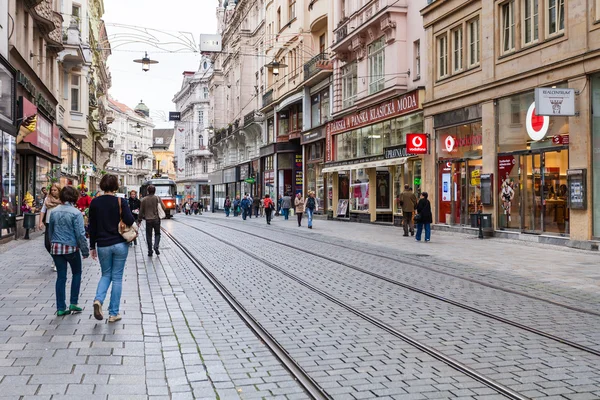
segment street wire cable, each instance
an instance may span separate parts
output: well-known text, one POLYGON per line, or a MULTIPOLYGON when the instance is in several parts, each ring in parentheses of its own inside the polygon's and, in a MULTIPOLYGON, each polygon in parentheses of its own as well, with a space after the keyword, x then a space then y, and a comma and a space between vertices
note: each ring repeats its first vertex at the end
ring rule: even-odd
MULTIPOLYGON (((220 238, 198 228, 184 223, 180 221, 175 221, 199 231, 208 236, 245 254, 303 286, 379 328, 399 338, 407 343, 449 366, 487 386, 501 394, 513 400, 528 400, 529 398, 494 380, 480 373, 463 363, 450 357, 435 349, 399 331, 390 325, 365 313, 309 283, 301 278, 237 245, 224 241, 220 238)), ((170 237, 173 237, 164 228, 160 228, 170 237)), ((186 249, 181 249, 187 253, 190 252, 186 249)))

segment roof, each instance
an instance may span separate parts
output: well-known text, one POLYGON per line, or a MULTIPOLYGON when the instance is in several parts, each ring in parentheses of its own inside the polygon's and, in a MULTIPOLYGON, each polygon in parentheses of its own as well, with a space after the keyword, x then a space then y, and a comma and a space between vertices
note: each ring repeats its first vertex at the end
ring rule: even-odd
POLYGON ((167 148, 170 147, 171 142, 173 138, 175 129, 171 128, 172 129, 154 129, 153 132, 153 146, 159 147, 163 147, 167 148), (163 138, 163 144, 156 144, 156 138, 163 138))
POLYGON ((116 108, 120 110, 121 112, 126 113, 129 111, 133 112, 133 110, 129 107, 128 106, 113 99, 109 97, 108 100, 111 105, 116 108))

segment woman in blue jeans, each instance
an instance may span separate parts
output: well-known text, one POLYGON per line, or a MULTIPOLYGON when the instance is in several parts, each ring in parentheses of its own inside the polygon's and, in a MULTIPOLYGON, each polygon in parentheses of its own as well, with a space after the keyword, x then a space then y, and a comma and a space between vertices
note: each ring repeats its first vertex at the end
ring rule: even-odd
POLYGON ((313 222, 313 217, 314 213, 317 209, 317 205, 315 197, 315 192, 313 191, 308 191, 308 196, 305 203, 305 212, 307 216, 308 222, 308 228, 312 230, 313 222))
POLYGON ((89 213, 90 229, 89 229, 91 253, 93 259, 99 259, 102 272, 102 276, 98 284, 94 304, 94 316, 98 321, 104 318, 102 309, 109 287, 112 286, 109 308, 109 322, 115 322, 121 320, 119 311, 122 288, 122 280, 129 249, 129 245, 117 230, 121 219, 127 226, 131 226, 135 221, 126 201, 121 201, 121 213, 119 206, 119 198, 115 196, 119 186, 118 178, 114 175, 106 174, 100 182, 100 187, 105 194, 94 199, 90 206, 89 213))
POLYGON ((73 312, 81 312, 82 308, 78 307, 78 300, 81 282, 82 267, 81 254, 86 259, 89 255, 89 250, 85 233, 84 223, 82 214, 75 206, 79 196, 79 192, 68 185, 60 191, 59 198, 63 204, 53 209, 48 226, 48 234, 50 241, 50 253, 57 269, 56 294, 57 316, 69 315, 73 312), (66 304, 66 292, 67 269, 69 264, 73 275, 71 284, 70 303, 68 310, 66 304))
POLYGON ((418 242, 422 240, 421 239, 423 228, 425 228, 425 242, 430 242, 431 230, 432 216, 431 205, 428 199, 428 192, 423 192, 419 201, 416 208, 417 215, 419 215, 417 223, 416 241, 418 242))

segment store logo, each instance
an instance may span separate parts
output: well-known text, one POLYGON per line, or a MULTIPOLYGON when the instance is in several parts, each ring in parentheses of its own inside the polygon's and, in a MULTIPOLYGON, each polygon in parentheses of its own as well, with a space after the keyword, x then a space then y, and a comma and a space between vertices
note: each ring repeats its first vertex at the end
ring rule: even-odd
POLYGON ((526 120, 526 129, 529 136, 533 141, 538 141, 543 139, 546 135, 548 131, 549 125, 549 116, 538 116, 535 112, 535 102, 530 105, 527 113, 526 120))
POLYGON ((444 143, 447 152, 451 152, 454 150, 456 143, 456 142, 455 138, 451 136, 447 136, 444 143))
POLYGON ((427 134, 421 133, 413 133, 411 134, 407 134, 407 148, 406 150, 407 154, 427 154, 428 152, 427 134))

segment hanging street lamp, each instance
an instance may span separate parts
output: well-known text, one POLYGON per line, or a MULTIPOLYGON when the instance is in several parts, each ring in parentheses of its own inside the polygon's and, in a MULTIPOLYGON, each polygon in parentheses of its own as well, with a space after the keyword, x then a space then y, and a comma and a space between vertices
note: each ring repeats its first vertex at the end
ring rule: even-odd
POLYGON ((280 68, 284 68, 288 66, 287 65, 282 63, 280 63, 274 60, 270 63, 265 65, 266 68, 270 70, 272 70, 272 72, 274 76, 278 76, 280 71, 279 70, 280 68))
POLYGON ((142 64, 142 69, 145 73, 146 72, 150 69, 150 64, 158 64, 158 61, 150 59, 146 51, 144 58, 140 59, 133 60, 133 62, 142 64))

